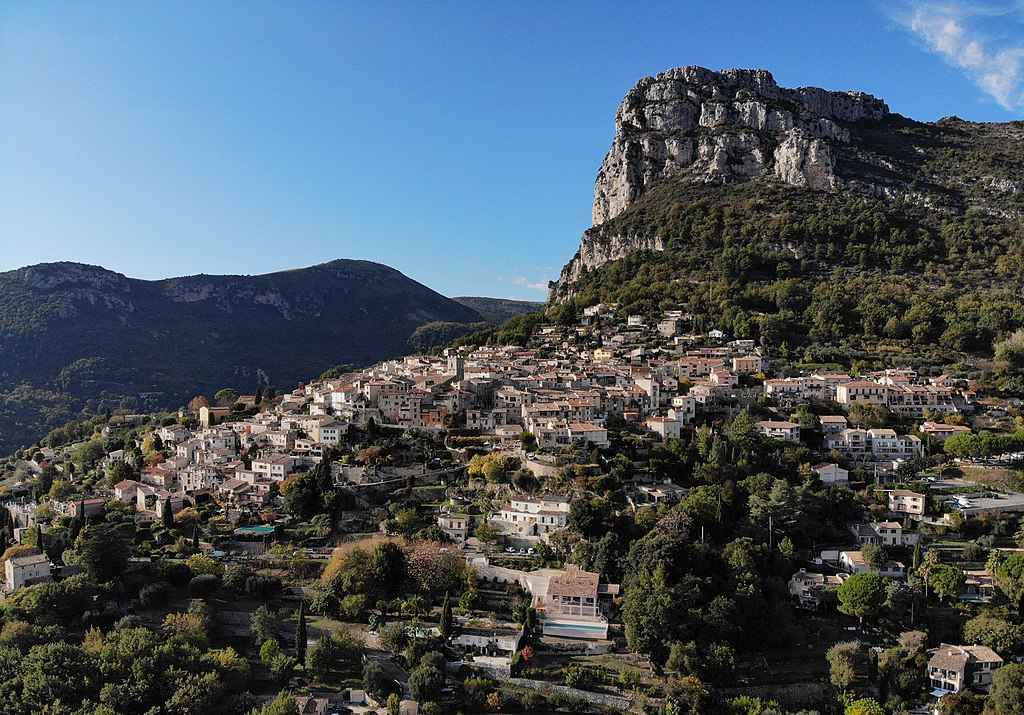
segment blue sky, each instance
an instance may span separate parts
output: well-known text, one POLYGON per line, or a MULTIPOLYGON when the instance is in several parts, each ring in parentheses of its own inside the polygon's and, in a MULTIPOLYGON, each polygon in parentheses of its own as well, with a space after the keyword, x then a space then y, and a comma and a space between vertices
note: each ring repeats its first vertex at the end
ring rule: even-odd
POLYGON ((194 273, 262 273, 349 257, 383 262, 445 294, 545 299, 544 285, 575 252, 581 232, 589 227, 594 177, 612 139, 615 108, 636 80, 677 65, 770 69, 781 85, 864 91, 884 98, 893 111, 926 121, 954 114, 977 122, 1021 119, 1024 102, 1024 3, 621 2, 410 3, 304 2, 36 2, 9 0, 0 5, 0 271, 40 262, 71 260, 102 265, 131 276, 151 279, 194 273))

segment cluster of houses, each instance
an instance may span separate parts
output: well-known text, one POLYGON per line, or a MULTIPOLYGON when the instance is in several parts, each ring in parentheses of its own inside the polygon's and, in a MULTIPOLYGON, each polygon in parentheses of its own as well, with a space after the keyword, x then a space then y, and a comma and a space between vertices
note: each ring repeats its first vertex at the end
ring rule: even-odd
MULTIPOLYGON (((559 350, 529 349, 512 346, 482 347, 468 353, 450 350, 442 357, 416 356, 385 362, 367 370, 308 385, 301 396, 311 398, 310 412, 362 423, 372 419, 381 424, 428 429, 465 427, 492 438, 497 448, 518 446, 522 433, 531 433, 539 449, 555 449, 573 444, 607 446, 606 420, 612 416, 636 423, 646 422, 648 428, 668 439, 678 437, 682 426, 692 423, 700 410, 712 409, 726 401, 739 384, 739 375, 759 373, 764 366, 752 340, 733 341, 720 346, 695 348, 680 354, 642 348, 631 350, 621 348, 646 328, 633 317, 625 328, 612 330, 606 345, 590 351, 554 340, 564 336, 559 329, 540 330, 540 342, 555 341, 559 350)), ((601 305, 584 318, 584 323, 600 316, 601 305)))
MULTIPOLYGON (((909 521, 924 515, 927 495, 904 489, 894 489, 887 492, 888 510, 893 518, 881 521, 849 524, 849 529, 860 548, 824 550, 814 562, 818 565, 812 570, 803 567, 791 576, 788 586, 790 594, 802 609, 820 610, 830 597, 834 600, 836 591, 854 574, 871 573, 898 580, 907 578, 906 567, 902 562, 887 558, 871 563, 865 558, 863 547, 870 545, 891 549, 911 549, 921 541, 921 535, 910 527, 909 521), (903 516, 904 522, 896 521, 903 516)), ((993 672, 1004 664, 1003 658, 988 646, 944 644, 930 650, 927 671, 932 697, 938 698, 967 689, 984 690, 991 684, 993 672)), ((968 564, 963 566, 964 579, 956 597, 963 603, 984 604, 992 602, 996 589, 994 580, 983 567, 972 567, 968 564)))
POLYGON ((275 486, 294 473, 308 470, 320 461, 328 448, 337 443, 347 430, 347 425, 331 417, 303 414, 288 410, 263 412, 244 419, 216 424, 217 412, 203 406, 200 411, 200 426, 194 430, 177 425, 157 428, 154 433, 160 439, 165 450, 174 451, 171 457, 142 469, 138 480, 124 480, 114 486, 114 497, 135 507, 137 512, 157 516, 169 501, 174 512, 201 498, 213 498, 233 508, 264 507, 272 499, 275 486))
MULTIPOLYGON (((515 496, 501 506, 485 520, 503 535, 507 543, 535 544, 539 541, 547 541, 549 535, 567 526, 570 507, 568 496, 546 495, 542 497, 515 496)), ((482 519, 468 514, 461 504, 450 503, 440 507, 437 522, 440 529, 454 542, 461 547, 465 545, 472 525, 482 519)))
MULTIPOLYGON (((899 367, 870 375, 870 379, 858 379, 846 374, 824 373, 764 380, 763 393, 781 408, 791 408, 800 404, 833 403, 845 411, 859 404, 878 406, 898 414, 916 418, 922 418, 972 410, 975 394, 958 386, 946 375, 921 381, 914 370, 899 367)), ((890 429, 861 429, 850 426, 845 415, 838 414, 819 417, 823 438, 822 452, 835 452, 851 462, 859 464, 886 464, 914 458, 925 453, 922 439, 915 435, 901 435, 890 429)), ((800 425, 789 421, 763 421, 756 426, 761 433, 780 440, 799 442, 801 438, 800 425)), ((970 427, 925 421, 920 430, 927 439, 942 442, 954 436, 970 431, 970 427)))
POLYGON ((956 386, 955 381, 944 375, 921 381, 916 371, 908 368, 896 368, 869 375, 867 379, 854 378, 847 374, 817 373, 809 375, 766 380, 763 387, 766 394, 775 398, 784 406, 794 406, 801 403, 834 402, 847 409, 858 403, 877 405, 898 413, 914 417, 924 417, 926 411, 939 414, 968 410, 975 395, 956 386))

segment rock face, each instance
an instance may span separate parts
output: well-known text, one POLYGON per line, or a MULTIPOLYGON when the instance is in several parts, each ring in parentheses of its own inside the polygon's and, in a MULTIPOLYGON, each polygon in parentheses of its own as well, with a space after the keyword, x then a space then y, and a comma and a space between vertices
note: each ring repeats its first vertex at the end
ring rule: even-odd
POLYGON ((663 237, 655 235, 624 235, 597 225, 584 233, 579 250, 572 260, 562 270, 558 283, 571 285, 584 271, 621 258, 634 251, 642 250, 663 251, 666 247, 663 237))
POLYGON ((642 80, 626 95, 615 116, 616 136, 597 176, 592 218, 595 227, 615 217, 645 193, 652 184, 669 177, 682 176, 694 181, 733 181, 764 177, 792 185, 826 189, 840 185, 833 145, 850 143, 850 130, 843 124, 881 120, 889 114, 884 101, 864 93, 827 91, 819 88, 782 89, 768 71, 735 69, 716 72, 693 66, 673 69, 642 80))

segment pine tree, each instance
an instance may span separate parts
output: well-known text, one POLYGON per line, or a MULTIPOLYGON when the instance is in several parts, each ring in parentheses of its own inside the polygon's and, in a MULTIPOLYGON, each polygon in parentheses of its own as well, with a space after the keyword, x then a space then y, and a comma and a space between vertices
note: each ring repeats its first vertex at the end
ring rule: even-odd
POLYGON ((300 602, 300 611, 298 624, 295 635, 295 651, 297 660, 301 663, 305 662, 307 638, 307 632, 305 610, 304 602, 300 602))
POLYGON ((441 616, 439 626, 440 634, 445 642, 452 636, 453 620, 452 607, 450 599, 450 593, 446 591, 445 597, 443 603, 441 616))
POLYGON ((162 523, 167 529, 173 528, 175 522, 170 498, 164 500, 162 508, 162 523))

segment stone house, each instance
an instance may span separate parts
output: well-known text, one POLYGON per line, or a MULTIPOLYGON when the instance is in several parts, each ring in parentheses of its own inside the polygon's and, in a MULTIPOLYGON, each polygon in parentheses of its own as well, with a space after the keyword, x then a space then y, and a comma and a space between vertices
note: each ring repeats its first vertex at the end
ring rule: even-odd
POLYGON ((969 688, 984 690, 991 684, 994 671, 1001 667, 1005 661, 993 650, 985 646, 975 645, 966 646, 942 644, 938 648, 930 650, 931 657, 928 667, 928 676, 933 695, 939 696, 960 691, 969 688))

